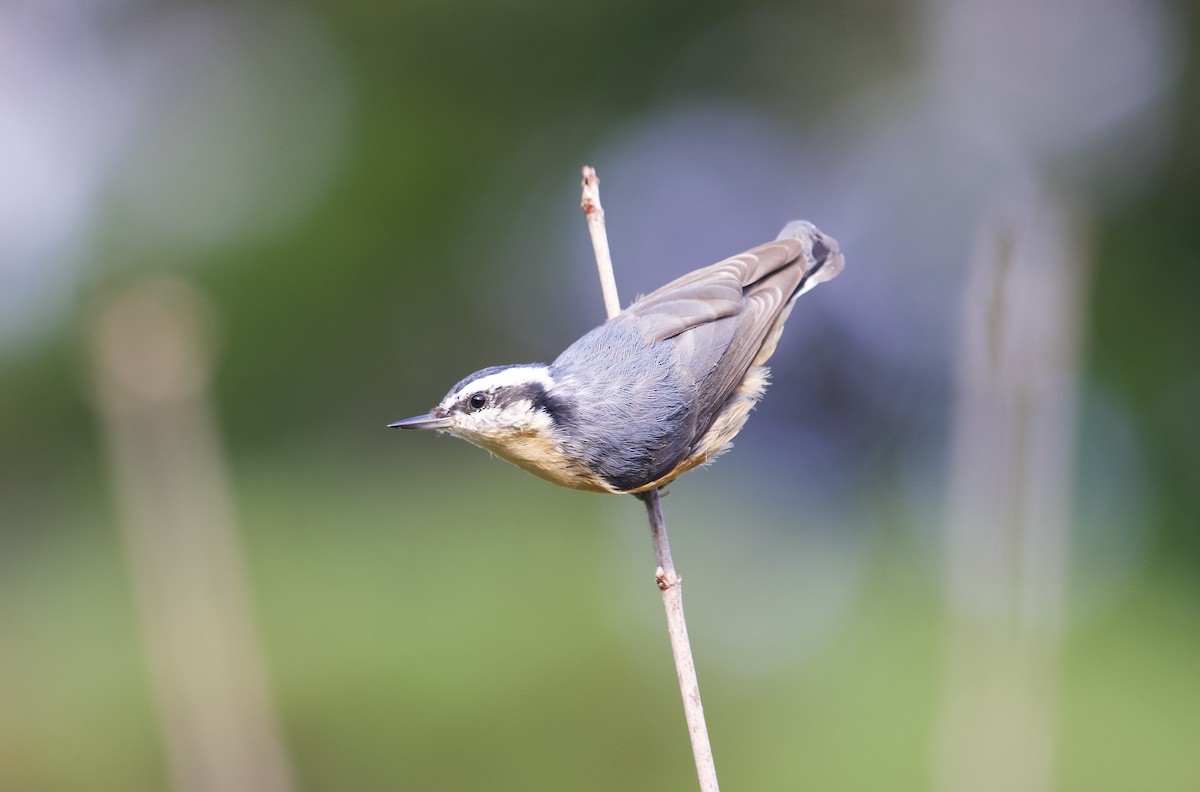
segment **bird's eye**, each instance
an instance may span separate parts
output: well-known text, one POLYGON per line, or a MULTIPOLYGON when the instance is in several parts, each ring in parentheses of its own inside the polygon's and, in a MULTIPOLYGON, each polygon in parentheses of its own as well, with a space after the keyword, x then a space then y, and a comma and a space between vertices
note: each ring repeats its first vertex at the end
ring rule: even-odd
POLYGON ((478 410, 486 406, 488 399, 486 395, 482 393, 476 393, 469 398, 468 403, 471 409, 478 410))

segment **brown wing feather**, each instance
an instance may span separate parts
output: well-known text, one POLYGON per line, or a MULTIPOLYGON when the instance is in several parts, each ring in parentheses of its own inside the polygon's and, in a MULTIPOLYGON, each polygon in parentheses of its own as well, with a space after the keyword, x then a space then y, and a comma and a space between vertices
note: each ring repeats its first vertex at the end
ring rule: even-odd
POLYGON ((782 238, 683 277, 638 300, 625 311, 626 317, 636 322, 648 344, 674 338, 673 356, 680 381, 693 380, 692 433, 680 446, 684 457, 709 427, 741 383, 751 366, 765 362, 764 344, 772 343, 809 266, 802 241, 782 238))
POLYGON ((744 294, 742 310, 730 322, 736 326, 731 329, 729 343, 719 361, 713 361, 711 375, 702 383, 697 438, 703 434, 743 380, 751 365, 763 365, 775 347, 773 341, 786 318, 794 296, 802 281, 808 263, 797 243, 791 258, 784 265, 748 286, 744 294), (772 341, 766 355, 761 355, 768 340, 772 341))
MULTIPOLYGON (((624 313, 629 317, 637 319, 649 343, 673 337, 700 325, 743 312, 747 288, 792 263, 802 251, 802 243, 795 239, 785 239, 767 244, 688 274, 635 301, 624 313)), ((804 274, 802 268, 797 278, 804 274)))

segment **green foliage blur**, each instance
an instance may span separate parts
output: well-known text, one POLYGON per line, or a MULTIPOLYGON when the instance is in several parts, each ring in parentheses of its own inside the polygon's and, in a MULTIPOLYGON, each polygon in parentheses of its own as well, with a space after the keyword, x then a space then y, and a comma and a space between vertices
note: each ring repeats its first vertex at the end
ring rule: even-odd
MULTIPOLYGON (((201 288, 213 305, 214 399, 270 686, 298 790, 688 790, 694 776, 639 503, 555 489, 455 440, 387 432, 385 423, 427 410, 460 376, 486 365, 549 357, 602 318, 601 307, 540 339, 505 317, 538 316, 549 272, 592 269, 578 198, 578 166, 595 164, 603 181, 611 136, 662 109, 690 102, 736 103, 789 129, 809 129, 826 109, 926 55, 905 33, 937 4, 829 3, 387 3, 361 1, 289 5, 228 4, 260 25, 301 17, 335 55, 341 125, 328 177, 292 222, 205 245, 147 242, 123 187, 102 182, 66 303, 0 356, 0 790, 159 790, 170 784, 89 365, 87 339, 95 304, 146 274, 179 273, 201 288), (527 296, 496 263, 514 228, 578 255, 526 263, 527 296), (797 25, 766 39, 752 69, 722 43, 728 31, 769 31, 777 18, 797 25), (529 222, 530 206, 566 208, 529 222)), ((878 475, 830 496, 869 528, 854 536, 846 587, 827 621, 786 638, 801 620, 757 573, 806 523, 756 482, 753 435, 727 461, 677 482, 666 501, 718 767, 726 789, 929 790, 948 612, 926 521, 939 507, 910 501, 886 436, 867 448, 878 475), (756 530, 725 522, 689 526, 685 504, 715 491, 756 530), (743 622, 767 622, 782 646, 739 632, 743 622), (723 533, 739 564, 699 544, 723 533), (743 613, 720 607, 736 593, 743 613)), ((1144 460, 1148 507, 1136 532, 1145 556, 1129 579, 1063 630, 1058 674, 1055 782, 1064 791, 1200 789, 1200 430, 1200 311, 1200 152, 1200 13, 1176 2, 1177 76, 1168 94, 1163 162, 1130 194, 1093 215, 1083 376, 1125 405, 1144 460)), ((177 11, 138 2, 99 4, 86 22, 121 42, 177 11)), ((292 98, 278 105, 287 127, 313 125, 323 109, 292 98)), ((622 206, 607 200, 620 282, 622 206)), ((112 161, 113 181, 140 156, 136 144, 112 161)), ((268 85, 286 98, 287 70, 268 85)), ((846 279, 859 263, 848 249, 846 279)), ((208 3, 172 4, 202 13, 208 3)))

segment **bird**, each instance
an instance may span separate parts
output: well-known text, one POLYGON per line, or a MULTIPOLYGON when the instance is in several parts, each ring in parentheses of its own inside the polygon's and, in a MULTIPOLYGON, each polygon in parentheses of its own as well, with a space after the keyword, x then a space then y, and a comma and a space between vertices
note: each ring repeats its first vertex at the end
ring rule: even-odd
POLYGON ((845 264, 837 242, 806 220, 787 223, 777 239, 685 275, 644 296, 570 345, 551 364, 535 363, 495 366, 476 371, 458 382, 429 413, 387 424, 392 428, 439 431, 464 439, 547 481, 576 490, 643 496, 727 451, 767 387, 769 372, 767 365, 797 298, 818 284, 836 277, 845 264))

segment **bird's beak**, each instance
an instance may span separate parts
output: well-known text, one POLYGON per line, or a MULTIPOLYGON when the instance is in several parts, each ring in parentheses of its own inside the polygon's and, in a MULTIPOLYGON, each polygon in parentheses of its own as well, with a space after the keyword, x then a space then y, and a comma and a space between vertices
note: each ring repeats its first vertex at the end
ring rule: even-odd
POLYGON ((389 428, 417 429, 426 430, 437 430, 450 428, 451 423, 451 419, 433 412, 405 419, 388 424, 389 428))

